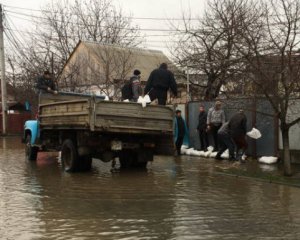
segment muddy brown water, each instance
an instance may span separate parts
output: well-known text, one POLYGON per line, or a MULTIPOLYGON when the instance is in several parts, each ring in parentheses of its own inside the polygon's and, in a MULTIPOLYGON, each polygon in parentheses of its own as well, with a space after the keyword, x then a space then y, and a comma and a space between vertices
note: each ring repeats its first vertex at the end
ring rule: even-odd
POLYGON ((94 161, 92 171, 88 173, 69 174, 62 172, 56 157, 48 154, 40 154, 38 160, 34 163, 25 161, 23 146, 18 138, 1 138, 0 143, 0 239, 166 239, 300 239, 300 189, 292 187, 267 183, 246 179, 223 176, 215 173, 215 162, 212 160, 182 157, 177 159, 170 157, 156 157, 154 162, 148 166, 147 171, 122 171, 115 173, 110 173, 110 164, 94 161))

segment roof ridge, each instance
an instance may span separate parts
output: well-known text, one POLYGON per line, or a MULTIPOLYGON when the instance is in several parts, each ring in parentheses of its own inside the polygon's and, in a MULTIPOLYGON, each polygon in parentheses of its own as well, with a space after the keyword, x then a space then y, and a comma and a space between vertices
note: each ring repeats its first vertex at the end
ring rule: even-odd
POLYGON ((128 49, 140 51, 144 51, 144 52, 146 51, 154 53, 162 54, 165 55, 162 51, 158 50, 144 48, 138 47, 131 47, 123 46, 118 44, 106 43, 91 41, 80 41, 84 44, 86 43, 89 44, 93 44, 97 45, 106 46, 114 47, 122 49, 128 49))

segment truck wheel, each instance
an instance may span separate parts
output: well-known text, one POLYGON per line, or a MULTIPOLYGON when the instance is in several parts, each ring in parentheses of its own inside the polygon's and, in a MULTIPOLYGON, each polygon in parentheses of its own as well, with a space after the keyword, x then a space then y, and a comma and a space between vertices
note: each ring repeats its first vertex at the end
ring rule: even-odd
POLYGON ((77 151, 75 146, 72 140, 68 139, 66 139, 63 143, 61 151, 61 160, 64 171, 69 172, 75 172, 79 170, 79 159, 77 151))
POLYGON ((38 147, 32 146, 31 143, 31 135, 29 134, 27 134, 25 142, 26 146, 25 144, 25 155, 27 160, 30 161, 36 161, 38 152, 38 147))
POLYGON ((92 157, 90 156, 80 156, 79 159, 79 170, 82 171, 90 171, 92 166, 92 157))

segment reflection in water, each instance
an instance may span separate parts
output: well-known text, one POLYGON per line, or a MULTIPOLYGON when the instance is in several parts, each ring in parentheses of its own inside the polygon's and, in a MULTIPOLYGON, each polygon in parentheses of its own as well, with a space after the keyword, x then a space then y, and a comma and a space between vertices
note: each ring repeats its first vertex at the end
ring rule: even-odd
POLYGON ((99 161, 94 161, 92 172, 87 173, 69 174, 63 173, 55 157, 40 153, 37 162, 25 162, 24 157, 24 151, 19 139, 13 138, 1 139, 0 146, 0 236, 5 239, 255 239, 259 238, 300 239, 300 214, 299 210, 300 202, 300 189, 258 182, 246 179, 226 177, 214 174, 214 161, 194 158, 165 158, 159 157, 149 166, 147 171, 123 171, 116 173, 110 173, 110 164, 105 164, 99 161))

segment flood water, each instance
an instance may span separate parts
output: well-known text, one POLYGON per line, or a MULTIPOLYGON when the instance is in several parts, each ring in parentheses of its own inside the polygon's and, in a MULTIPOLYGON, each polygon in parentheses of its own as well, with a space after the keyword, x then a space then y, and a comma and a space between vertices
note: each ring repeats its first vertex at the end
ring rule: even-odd
POLYGON ((110 173, 110 164, 94 161, 92 171, 88 173, 68 174, 61 171, 61 167, 56 158, 45 154, 40 154, 39 159, 33 163, 25 161, 23 148, 19 138, 0 139, 0 239, 137 239, 300 239, 300 189, 292 187, 261 182, 249 179, 236 178, 216 174, 213 160, 183 157, 179 158, 167 158, 159 157, 149 166, 147 171, 123 171, 115 173, 110 173))

